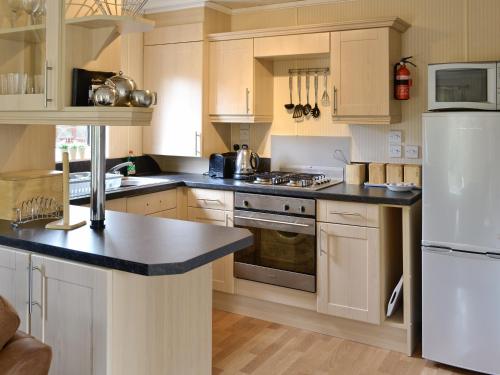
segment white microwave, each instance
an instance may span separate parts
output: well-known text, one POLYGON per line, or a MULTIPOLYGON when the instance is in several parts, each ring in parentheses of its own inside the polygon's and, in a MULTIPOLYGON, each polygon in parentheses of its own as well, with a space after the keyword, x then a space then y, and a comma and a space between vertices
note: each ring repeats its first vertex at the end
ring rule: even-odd
POLYGON ((428 110, 457 110, 461 109, 470 110, 491 110, 495 111, 500 110, 500 62, 486 62, 482 63, 454 63, 434 64, 428 65, 428 110))

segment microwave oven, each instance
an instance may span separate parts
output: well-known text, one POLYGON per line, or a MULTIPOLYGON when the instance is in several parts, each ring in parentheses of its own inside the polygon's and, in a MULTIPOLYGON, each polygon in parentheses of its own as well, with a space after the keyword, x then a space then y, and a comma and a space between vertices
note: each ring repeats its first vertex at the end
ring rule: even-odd
POLYGON ((430 111, 443 110, 491 110, 496 111, 500 110, 500 62, 488 62, 472 63, 466 62, 464 63, 454 63, 432 64, 428 65, 428 108, 430 111))

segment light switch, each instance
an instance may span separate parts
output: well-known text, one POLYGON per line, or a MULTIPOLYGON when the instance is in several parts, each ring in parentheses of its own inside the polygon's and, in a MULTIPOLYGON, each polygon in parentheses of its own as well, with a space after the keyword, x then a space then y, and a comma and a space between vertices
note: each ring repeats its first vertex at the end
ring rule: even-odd
POLYGON ((397 144, 389 144, 389 157, 392 158, 401 158, 402 154, 402 146, 397 144))
POLYGON ((402 143, 402 131, 398 130, 393 130, 389 131, 389 138, 388 140, 390 144, 394 144, 401 145, 402 143))
POLYGON ((406 145, 405 148, 405 158, 410 159, 418 159, 419 155, 419 146, 417 145, 406 145))

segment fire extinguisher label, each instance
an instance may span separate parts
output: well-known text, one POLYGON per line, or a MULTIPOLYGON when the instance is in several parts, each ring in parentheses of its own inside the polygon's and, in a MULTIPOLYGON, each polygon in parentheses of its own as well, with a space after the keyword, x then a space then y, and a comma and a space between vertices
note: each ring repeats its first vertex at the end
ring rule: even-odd
POLYGON ((398 85, 396 89, 396 98, 400 100, 405 100, 409 99, 409 85, 398 85))
POLYGON ((410 78, 410 76, 408 75, 397 75, 396 78, 396 80, 409 80, 410 78))

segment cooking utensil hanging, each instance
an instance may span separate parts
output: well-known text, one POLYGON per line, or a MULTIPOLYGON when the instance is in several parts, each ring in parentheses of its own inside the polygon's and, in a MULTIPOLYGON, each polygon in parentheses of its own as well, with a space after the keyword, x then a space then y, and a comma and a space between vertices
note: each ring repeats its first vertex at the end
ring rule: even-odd
POLYGON ((301 119, 303 115, 303 106, 301 103, 301 76, 300 72, 297 76, 298 97, 299 102, 295 107, 294 113, 293 114, 293 118, 297 120, 301 119))
POLYGON ((293 89, 293 77, 292 73, 289 73, 289 87, 290 103, 284 105, 285 109, 289 111, 293 110, 295 106, 293 103, 292 93, 293 89))
POLYGON ((330 99, 328 93, 328 86, 327 75, 327 71, 325 71, 324 74, 324 91, 322 97, 322 102, 323 106, 329 106, 330 104, 330 99))
POLYGON ((312 108, 309 102, 310 81, 310 79, 309 72, 306 72, 306 96, 307 100, 306 104, 303 108, 303 113, 306 117, 307 116, 311 113, 312 108))
POLYGON ((315 99, 315 105, 313 109, 312 110, 312 114, 313 118, 319 118, 320 114, 320 110, 318 106, 318 75, 319 74, 315 73, 314 80, 315 99))

